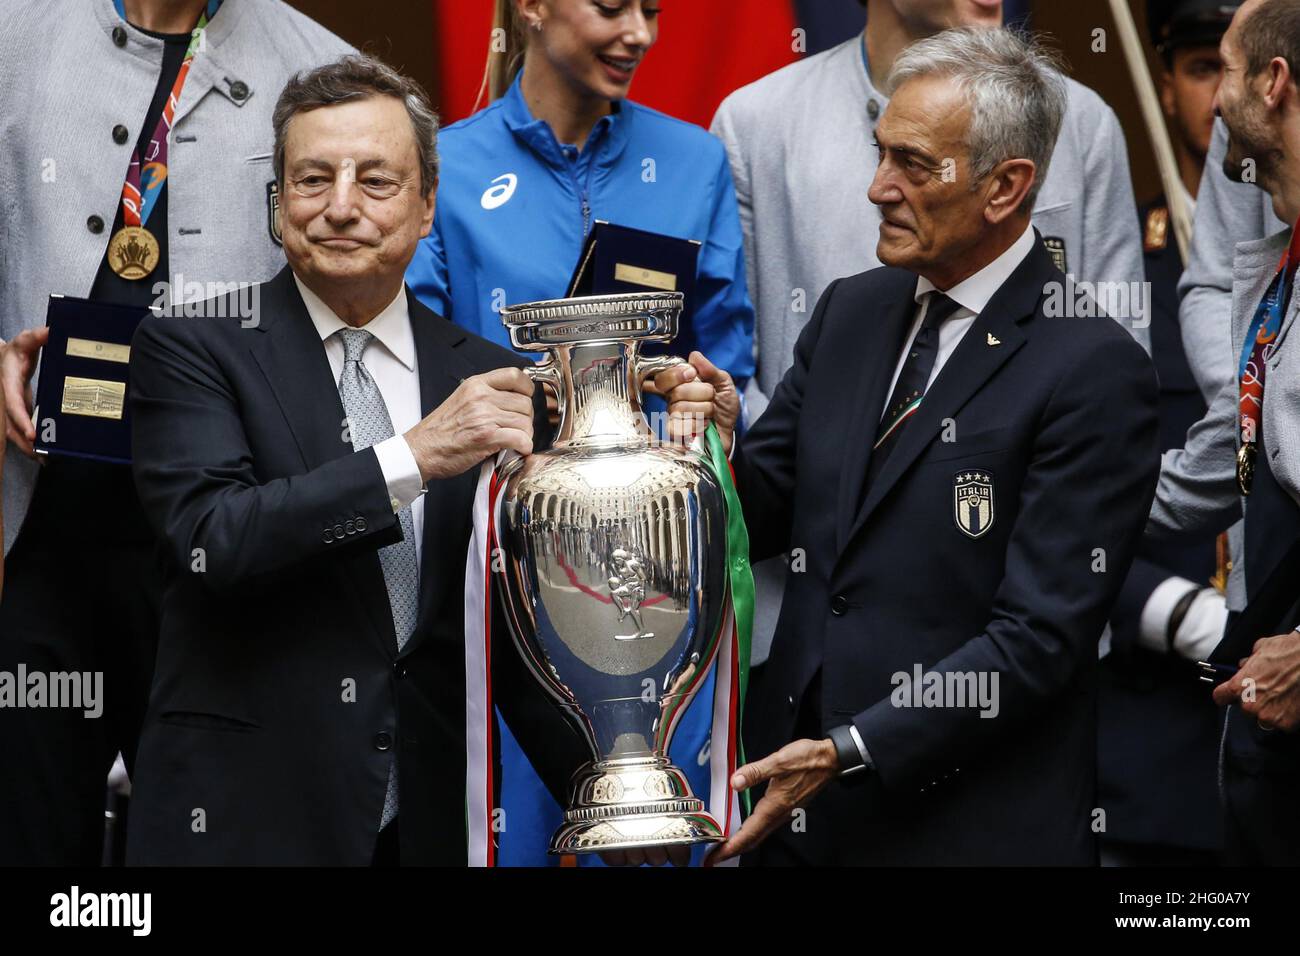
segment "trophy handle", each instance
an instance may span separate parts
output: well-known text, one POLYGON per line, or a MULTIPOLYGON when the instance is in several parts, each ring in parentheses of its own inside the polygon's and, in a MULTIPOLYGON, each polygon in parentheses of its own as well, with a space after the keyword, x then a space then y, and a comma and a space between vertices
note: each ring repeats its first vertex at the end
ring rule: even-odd
POLYGON ((670 355, 663 355, 645 356, 638 354, 635 359, 635 376, 638 386, 648 377, 666 369, 682 365, 688 364, 686 360, 678 356, 670 355))
POLYGON ((559 415, 561 422, 565 418, 567 402, 563 385, 563 377, 560 364, 551 356, 541 363, 523 366, 522 371, 536 384, 549 384, 554 390, 557 397, 559 415))
MULTIPOLYGON (((634 377, 637 386, 639 402, 643 402, 642 390, 645 379, 662 371, 675 367, 689 364, 686 360, 678 356, 670 355, 663 355, 643 356, 639 354, 634 358, 634 377)), ((696 434, 686 447, 702 455, 704 454, 704 443, 702 434, 696 434)))

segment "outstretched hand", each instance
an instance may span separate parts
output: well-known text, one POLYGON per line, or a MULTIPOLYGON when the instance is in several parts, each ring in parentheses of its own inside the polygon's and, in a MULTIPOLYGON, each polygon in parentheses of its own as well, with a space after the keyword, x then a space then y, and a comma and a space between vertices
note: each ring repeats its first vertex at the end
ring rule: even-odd
POLYGON ((712 851, 705 860, 705 866, 712 866, 753 849, 779 827, 789 824, 793 811, 807 805, 808 801, 828 785, 840 772, 839 759, 834 745, 829 739, 817 740, 803 739, 794 741, 764 759, 739 767, 731 780, 732 789, 740 792, 767 781, 767 790, 739 831, 712 851))

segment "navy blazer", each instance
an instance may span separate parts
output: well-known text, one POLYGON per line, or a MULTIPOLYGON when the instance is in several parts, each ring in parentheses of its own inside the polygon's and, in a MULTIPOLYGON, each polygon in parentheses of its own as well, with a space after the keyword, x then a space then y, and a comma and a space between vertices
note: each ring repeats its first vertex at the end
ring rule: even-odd
MULTIPOLYGON (((131 383, 135 480, 144 509, 161 542, 167 566, 156 676, 139 749, 128 841, 130 863, 366 865, 373 854, 391 759, 398 756, 402 863, 465 865, 465 738, 464 575, 478 469, 430 484, 425 499, 418 621, 413 635, 399 654, 377 549, 402 537, 374 451, 355 452, 343 431, 344 411, 325 351, 288 268, 261 287, 257 323, 244 328, 233 305, 212 300, 209 318, 147 318, 132 346, 131 383), (192 830, 201 808, 206 832, 192 830)), ((494 697, 546 781, 560 793, 587 750, 523 670, 508 641, 493 659, 494 697)), ((424 415, 443 403, 466 377, 526 360, 443 320, 407 292, 424 415)), ((545 408, 537 393, 538 436, 545 440, 545 408)))
POLYGON ((739 444, 734 464, 756 561, 788 550, 806 561, 803 572, 790 574, 767 671, 747 704, 746 751, 754 759, 791 741, 799 708, 819 673, 821 730, 853 721, 872 756, 875 772, 834 782, 852 795, 832 801, 823 821, 809 807, 809 847, 816 827, 832 837, 808 859, 847 864, 1088 864, 1095 861, 1095 676, 1098 638, 1130 564, 1153 496, 1159 466, 1156 376, 1146 353, 1117 323, 1101 318, 1051 317, 1044 312, 1050 283, 1067 283, 1041 239, 979 315, 937 377, 874 483, 865 486, 869 456, 890 381, 915 313, 916 275, 887 267, 835 281, 822 296, 768 409, 739 444), (998 716, 985 719, 975 707, 899 707, 890 702, 897 674, 911 674, 918 664, 926 671, 998 675, 998 716), (973 475, 991 484, 991 512, 977 535, 961 528, 957 487, 973 475))

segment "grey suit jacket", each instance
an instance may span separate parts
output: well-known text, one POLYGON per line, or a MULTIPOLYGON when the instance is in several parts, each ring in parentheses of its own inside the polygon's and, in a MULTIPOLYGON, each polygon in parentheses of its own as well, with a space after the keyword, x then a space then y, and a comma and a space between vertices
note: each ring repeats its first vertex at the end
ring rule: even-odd
MULTIPOLYGON (((1204 418, 1191 429, 1184 448, 1166 452, 1147 531, 1152 538, 1180 530, 1209 530, 1226 527, 1249 503, 1240 497, 1236 481, 1236 454, 1239 446, 1238 383, 1230 380, 1220 388, 1204 418)), ((1271 357, 1267 361, 1266 393, 1268 424, 1260 453, 1266 455, 1278 483, 1300 504, 1300 399, 1300 350, 1283 347, 1294 325, 1300 306, 1299 282, 1293 282, 1292 296, 1271 357)), ((1232 268, 1231 299, 1231 340, 1235 356, 1239 356, 1256 309, 1292 236, 1290 229, 1271 237, 1238 244, 1232 268)), ((1230 608, 1244 608, 1246 568, 1242 560, 1236 560, 1226 599, 1230 608)))
POLYGON ((1186 267, 1179 283, 1179 318, 1184 347, 1190 367, 1207 403, 1211 403, 1224 385, 1233 380, 1241 343, 1228 335, 1234 280, 1233 257, 1238 244, 1275 235, 1289 227, 1274 215, 1270 196, 1258 187, 1229 180, 1222 170, 1227 142, 1226 126, 1217 120, 1198 195, 1192 243, 1186 267))
MULTIPOLYGON (((122 22, 111 0, 0 0, 0 62, 5 66, 0 101, 0 339, 9 340, 23 330, 44 325, 48 294, 88 295, 106 248, 130 158, 160 73, 163 43, 122 22), (110 131, 120 123, 130 131, 125 144, 115 143, 110 131), (87 226, 91 215, 104 221, 98 234, 87 226), (114 29, 125 30, 125 45, 115 43, 114 29)), ((206 283, 263 282, 284 266, 283 253, 269 230, 269 186, 273 181, 271 113, 289 76, 353 51, 342 40, 278 0, 226 0, 207 30, 182 92, 173 127, 168 169, 168 248, 174 301, 208 298, 206 283)), ((8 552, 21 527, 34 487, 38 466, 9 447, 4 482, 4 549, 8 552)))

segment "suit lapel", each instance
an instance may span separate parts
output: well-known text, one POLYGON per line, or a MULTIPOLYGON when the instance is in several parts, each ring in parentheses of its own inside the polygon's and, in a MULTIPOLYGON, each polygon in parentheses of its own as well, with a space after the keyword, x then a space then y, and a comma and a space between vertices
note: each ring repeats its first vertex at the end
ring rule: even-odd
MULTIPOLYGON (((1275 275, 1276 266, 1290 239, 1290 231, 1263 239, 1238 244, 1234 255, 1232 300, 1233 308, 1231 324, 1233 357, 1234 363, 1239 359, 1258 306, 1275 275)), ((1293 292, 1292 311, 1299 304, 1293 292)), ((1284 323, 1284 331, 1290 323, 1284 323)))
POLYGON ((1025 337, 1019 325, 1035 313, 1046 282, 1052 279, 1054 270, 1050 256, 1039 239, 1030 253, 977 317, 926 393, 921 405, 905 428, 888 460, 869 489, 846 537, 846 546, 861 529, 874 510, 925 450, 941 433, 944 420, 955 416, 980 389, 1024 343, 1025 337))
MULTIPOLYGON (((343 440, 345 413, 325 350, 288 266, 262 287, 261 332, 250 348, 279 405, 308 472, 353 452, 352 446, 343 440)), ((355 594, 372 626, 372 636, 390 656, 397 647, 392 615, 377 551, 354 556, 346 565, 338 566, 338 576, 355 594)))
MULTIPOLYGON (((464 330, 425 307, 408 289, 408 304, 416 350, 422 415, 428 415, 448 398, 465 378, 477 373, 458 352, 458 346, 467 339, 464 330)), ((429 631, 437 578, 444 569, 439 566, 442 559, 463 563, 463 555, 443 554, 446 544, 435 539, 436 509, 447 506, 440 499, 439 488, 434 484, 425 495, 421 550, 420 593, 416 629, 402 653, 410 653, 429 631)))
POLYGON ((848 533, 861 501, 871 447, 874 442, 877 424, 882 414, 893 372, 914 318, 916 279, 909 274, 900 273, 901 280, 895 296, 898 301, 876 325, 876 337, 864 351, 868 355, 853 398, 849 405, 846 434, 858 436, 850 441, 842 462, 837 509, 837 549, 842 551, 847 543, 848 533))
POLYGON ((324 347, 293 279, 291 270, 287 267, 262 287, 263 306, 261 330, 266 333, 254 339, 251 350, 279 404, 307 469, 312 470, 330 461, 352 453, 351 445, 344 441, 345 415, 324 347))

